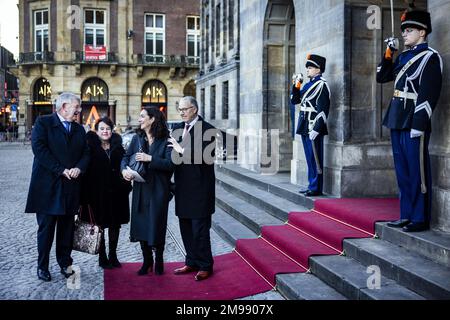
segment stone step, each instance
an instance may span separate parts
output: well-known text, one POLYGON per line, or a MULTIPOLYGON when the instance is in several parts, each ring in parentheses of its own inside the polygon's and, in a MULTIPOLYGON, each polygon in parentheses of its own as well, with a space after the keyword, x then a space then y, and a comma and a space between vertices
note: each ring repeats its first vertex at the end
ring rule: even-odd
POLYGON ((345 297, 329 286, 312 274, 308 273, 293 273, 289 274, 280 274, 276 276, 277 286, 277 290, 285 297, 290 300, 347 300, 345 297))
MULTIPOLYGON (((276 284, 277 289, 285 298, 295 300, 344 300, 346 298, 326 284, 318 279, 313 274, 297 273, 293 274, 280 274, 276 276, 277 286, 276 284)), ((212 226, 215 231, 232 246, 235 246, 238 239, 246 239, 257 238, 258 235, 221 209, 216 209, 216 213, 212 216, 212 226)))
POLYGON ((308 209, 298 204, 282 198, 243 181, 230 177, 219 172, 220 173, 216 173, 216 183, 227 191, 240 198, 257 207, 283 221, 287 221, 288 213, 292 211, 307 211, 308 209))
POLYGON ((355 260, 347 257, 333 255, 331 256, 316 256, 310 258, 310 264, 311 272, 321 280, 343 295, 347 298, 353 300, 423 300, 424 298, 416 293, 396 283, 396 282, 381 275, 379 286, 376 281, 372 282, 370 277, 374 277, 374 273, 369 273, 367 268, 355 260))
POLYGON ((236 241, 239 239, 246 239, 257 238, 258 235, 238 221, 229 215, 221 209, 216 207, 216 210, 212 217, 212 228, 227 242, 234 247, 236 246, 236 241))
MULTIPOLYGON (((450 234, 432 230, 418 233, 404 233, 401 229, 388 227, 385 222, 380 222, 376 224, 376 232, 382 239, 403 247, 413 252, 420 254, 429 259, 449 268, 450 268, 450 234)), ((227 164, 218 166, 218 171, 235 178, 241 181, 245 181, 262 189, 286 199, 292 202, 302 204, 308 209, 312 207, 316 198, 309 198, 297 193, 298 187, 290 183, 290 178, 288 173, 283 173, 271 176, 266 176, 238 167, 240 166, 227 164)))
POLYGON ((281 173, 274 175, 263 175, 247 170, 235 165, 226 164, 217 166, 217 172, 220 172, 236 179, 257 187, 262 190, 266 191, 309 209, 313 208, 314 204, 314 200, 322 197, 316 197, 312 198, 306 197, 298 192, 300 187, 291 183, 289 173, 281 173))
POLYGON ((216 205, 222 209, 234 218, 243 224, 258 235, 261 233, 261 227, 271 225, 282 225, 283 221, 271 215, 228 192, 223 188, 217 185, 216 190, 216 205))
POLYGON ((389 242, 400 246, 410 251, 415 252, 450 269, 450 234, 432 230, 421 232, 410 233, 404 232, 399 228, 388 227, 386 223, 376 223, 376 231, 380 238, 389 242))
POLYGON ((415 292, 428 299, 450 299, 450 269, 434 262, 414 252, 409 251, 396 245, 383 240, 373 239, 346 239, 344 242, 344 249, 348 257, 351 257, 366 266, 374 265, 379 267, 382 275, 394 280, 399 284, 415 292))

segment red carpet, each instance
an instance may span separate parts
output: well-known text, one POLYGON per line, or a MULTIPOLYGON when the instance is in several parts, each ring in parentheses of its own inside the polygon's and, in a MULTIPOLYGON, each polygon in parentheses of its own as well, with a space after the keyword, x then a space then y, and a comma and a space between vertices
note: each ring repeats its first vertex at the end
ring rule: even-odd
POLYGON ((395 199, 321 199, 315 201, 315 208, 310 212, 289 213, 287 225, 278 226, 263 226, 260 239, 237 240, 236 250, 268 281, 275 286, 276 282, 276 274, 304 272, 309 268, 309 257, 315 255, 326 255, 341 254, 343 249, 343 240, 347 238, 362 238, 373 237, 375 222, 395 220, 399 219, 399 201, 395 199))
POLYGON ((387 221, 398 220, 400 217, 400 205, 398 199, 322 199, 316 201, 314 209, 315 211, 327 214, 327 215, 352 225, 372 234, 375 232, 375 222, 380 221, 387 221))
POLYGON ((228 300, 252 295, 270 290, 276 283, 276 274, 306 272, 309 267, 309 257, 315 255, 327 255, 340 254, 343 249, 343 240, 347 238, 365 238, 374 236, 376 221, 390 221, 399 219, 399 199, 321 199, 315 201, 315 208, 310 212, 290 212, 287 224, 278 226, 263 226, 259 239, 241 239, 236 242, 236 252, 215 257, 214 275, 206 281, 196 282, 193 274, 178 276, 172 275, 172 270, 184 263, 165 263, 166 274, 159 276, 152 275, 138 277, 136 273, 141 263, 127 263, 122 269, 104 270, 105 300, 123 299, 194 300, 228 300))
POLYGON ((234 252, 214 257, 214 273, 211 278, 199 282, 194 280, 195 273, 183 275, 176 275, 172 274, 173 269, 182 266, 182 262, 165 263, 165 274, 161 276, 151 274, 139 277, 136 273, 142 263, 124 263, 122 268, 105 270, 104 275, 104 300, 231 300, 271 290, 273 288, 257 274, 243 259, 234 252))

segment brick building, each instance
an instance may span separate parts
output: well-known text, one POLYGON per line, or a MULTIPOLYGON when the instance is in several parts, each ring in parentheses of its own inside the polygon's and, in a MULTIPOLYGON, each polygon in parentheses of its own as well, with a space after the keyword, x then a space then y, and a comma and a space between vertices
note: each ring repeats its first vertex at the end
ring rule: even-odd
POLYGON ((51 0, 34 1, 20 0, 19 5, 20 54, 16 72, 20 79, 21 133, 30 128, 38 115, 52 112, 54 100, 61 91, 69 91, 79 94, 82 100, 82 113, 79 120, 85 125, 91 125, 98 116, 108 115, 121 127, 137 124, 137 118, 141 107, 158 107, 166 113, 169 121, 177 121, 176 104, 181 96, 195 94, 194 79, 198 73, 200 32, 199 3, 194 0, 180 1, 110 0, 65 0, 61 1, 51 0))
POLYGON ((0 127, 4 129, 4 128, 9 127, 12 123, 17 121, 17 112, 18 86, 18 80, 10 70, 10 66, 14 66, 14 61, 13 54, 4 47, 0 47, 0 98, 0 127), (13 111, 15 112, 13 115, 13 111))

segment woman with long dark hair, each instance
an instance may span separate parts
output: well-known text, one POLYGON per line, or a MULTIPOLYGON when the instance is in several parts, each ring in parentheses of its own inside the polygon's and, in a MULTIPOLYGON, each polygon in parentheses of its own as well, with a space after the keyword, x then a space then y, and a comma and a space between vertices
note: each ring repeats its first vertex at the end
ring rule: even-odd
POLYGON ((153 270, 153 249, 155 253, 155 274, 160 275, 164 273, 163 255, 166 234, 169 198, 170 192, 170 181, 174 168, 171 159, 171 149, 166 145, 169 133, 164 115, 157 109, 153 108, 141 109, 139 120, 139 128, 132 140, 122 161, 121 168, 124 179, 132 182, 133 176, 128 168, 131 157, 135 157, 136 161, 143 161, 146 165, 145 182, 133 182, 133 191, 131 215, 131 241, 140 241, 143 256, 143 264, 137 275, 144 275, 153 270))
POLYGON ((103 229, 108 228, 109 244, 109 257, 107 256, 104 234, 103 232, 99 252, 99 266, 108 269, 121 266, 116 253, 121 225, 128 223, 130 219, 129 202, 129 194, 131 190, 131 185, 129 181, 124 180, 120 173, 120 167, 123 156, 125 153, 120 135, 113 132, 114 124, 108 117, 104 117, 97 120, 95 124, 95 131, 90 131, 86 134, 87 142, 90 152, 90 161, 89 166, 83 178, 82 199, 82 205, 81 219, 89 222, 91 212, 97 225, 101 226, 103 229))

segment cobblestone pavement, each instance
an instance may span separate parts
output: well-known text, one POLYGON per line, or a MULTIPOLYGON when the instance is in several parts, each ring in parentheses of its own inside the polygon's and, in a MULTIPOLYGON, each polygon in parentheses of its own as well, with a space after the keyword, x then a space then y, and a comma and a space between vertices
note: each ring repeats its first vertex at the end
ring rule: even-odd
MULTIPOLYGON (((103 300, 103 271, 98 265, 98 257, 73 251, 72 257, 75 265, 81 268, 81 288, 77 290, 69 289, 66 284, 66 280, 60 273, 55 257, 55 245, 53 245, 50 260, 50 272, 52 276, 52 282, 45 282, 38 280, 36 275, 37 257, 37 245, 36 240, 37 224, 35 214, 25 214, 24 211, 30 178, 33 155, 30 146, 22 143, 0 143, 0 300, 103 300)), ((170 206, 167 237, 164 258, 166 262, 184 261, 184 253, 177 219, 174 214, 173 201, 170 206)), ((129 242, 129 225, 122 226, 118 251, 119 260, 125 262, 135 262, 142 261, 139 244, 129 242)), ((218 255, 231 252, 233 248, 211 229, 211 237, 213 254, 218 255)), ((250 300, 278 300, 283 299, 279 293, 274 291, 244 298, 250 300)))

